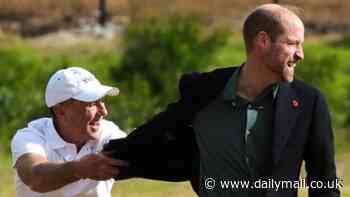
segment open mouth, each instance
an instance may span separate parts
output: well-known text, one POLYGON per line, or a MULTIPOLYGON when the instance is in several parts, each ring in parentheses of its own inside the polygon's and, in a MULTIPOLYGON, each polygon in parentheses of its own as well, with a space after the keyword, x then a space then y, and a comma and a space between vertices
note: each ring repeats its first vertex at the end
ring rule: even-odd
POLYGON ((100 122, 101 118, 100 116, 99 118, 95 119, 90 122, 89 123, 90 127, 91 126, 97 127, 100 126, 100 122))
POLYGON ((294 68, 296 65, 296 63, 294 62, 291 62, 287 63, 287 66, 290 68, 294 68))
POLYGON ((90 122, 89 124, 92 126, 99 126, 101 124, 97 121, 95 122, 90 122))

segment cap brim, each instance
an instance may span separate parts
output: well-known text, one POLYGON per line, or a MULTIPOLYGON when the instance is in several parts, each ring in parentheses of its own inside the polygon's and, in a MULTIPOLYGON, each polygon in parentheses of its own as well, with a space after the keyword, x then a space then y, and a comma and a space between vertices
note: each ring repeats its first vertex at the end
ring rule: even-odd
POLYGON ((98 100, 102 98, 107 95, 111 96, 115 96, 119 94, 119 89, 114 87, 97 84, 96 85, 92 85, 84 87, 81 92, 77 95, 72 97, 74 99, 85 102, 93 102, 98 100))

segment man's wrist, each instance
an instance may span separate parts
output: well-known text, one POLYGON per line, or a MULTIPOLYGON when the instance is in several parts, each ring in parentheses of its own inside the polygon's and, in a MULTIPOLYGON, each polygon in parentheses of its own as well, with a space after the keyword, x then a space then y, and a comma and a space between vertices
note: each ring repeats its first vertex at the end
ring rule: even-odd
POLYGON ((87 177, 84 177, 83 173, 82 173, 80 165, 80 161, 73 161, 75 160, 67 162, 67 164, 69 167, 75 179, 76 178, 78 180, 86 178, 87 177))

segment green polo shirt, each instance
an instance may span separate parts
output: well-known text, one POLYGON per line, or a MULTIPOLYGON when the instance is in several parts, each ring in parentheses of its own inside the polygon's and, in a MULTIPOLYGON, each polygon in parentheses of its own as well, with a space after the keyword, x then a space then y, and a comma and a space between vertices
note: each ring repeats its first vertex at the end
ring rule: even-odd
POLYGON ((264 196, 264 190, 257 190, 258 192, 247 189, 220 189, 220 181, 225 180, 255 180, 261 178, 265 178, 270 175, 272 163, 272 138, 274 103, 274 99, 278 90, 278 85, 273 85, 268 87, 260 93, 252 103, 236 94, 237 84, 239 77, 240 69, 237 69, 228 82, 221 94, 197 114, 194 120, 193 125, 200 154, 200 196, 223 196, 238 197, 264 196), (215 188, 209 190, 205 188, 205 180, 208 178, 213 178, 217 184, 215 188))

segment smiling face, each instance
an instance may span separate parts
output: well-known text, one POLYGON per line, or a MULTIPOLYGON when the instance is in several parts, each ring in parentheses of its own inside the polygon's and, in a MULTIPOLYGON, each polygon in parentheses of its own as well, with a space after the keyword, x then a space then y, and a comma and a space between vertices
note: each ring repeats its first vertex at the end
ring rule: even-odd
POLYGON ((290 16, 285 18, 283 25, 284 32, 279 35, 275 41, 271 43, 266 55, 266 62, 267 68, 271 70, 281 81, 289 82, 293 81, 294 77, 294 70, 297 62, 304 58, 303 47, 302 45, 304 40, 304 28, 303 24, 299 18, 295 16, 290 16))
POLYGON ((93 102, 84 102, 71 99, 67 102, 62 105, 62 112, 60 117, 61 121, 59 122, 63 123, 65 132, 66 132, 66 136, 69 135, 68 140, 74 143, 83 144, 89 140, 95 140, 99 138, 100 122, 102 118, 106 117, 108 113, 104 103, 100 100, 93 102))

